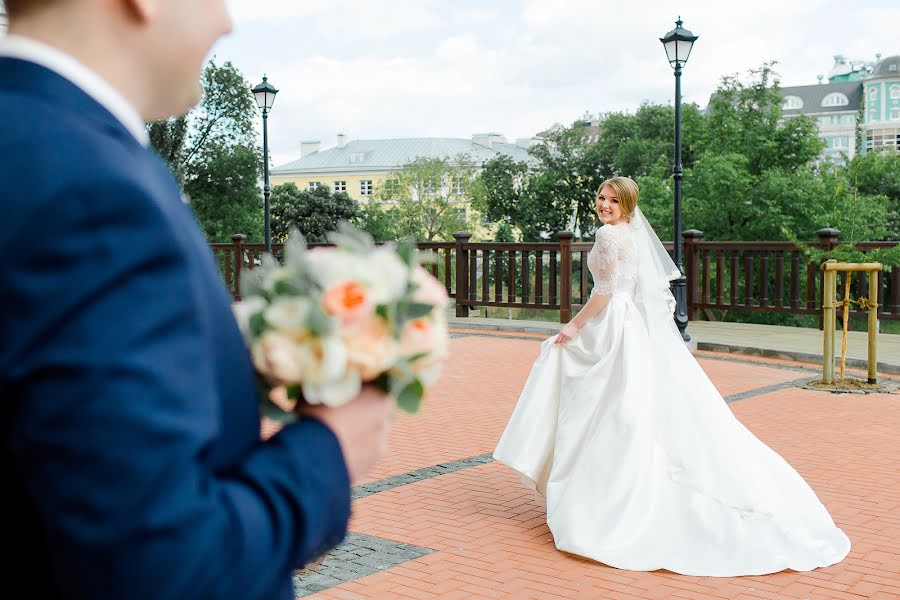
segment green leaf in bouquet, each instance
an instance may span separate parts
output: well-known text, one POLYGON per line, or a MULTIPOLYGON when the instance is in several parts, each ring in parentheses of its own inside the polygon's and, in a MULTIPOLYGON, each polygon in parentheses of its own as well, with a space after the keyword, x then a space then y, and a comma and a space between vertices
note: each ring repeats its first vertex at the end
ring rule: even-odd
POLYGON ((330 232, 327 236, 328 241, 341 248, 359 254, 366 254, 372 251, 375 246, 373 239, 368 233, 362 231, 345 221, 340 221, 337 232, 330 232))
POLYGON ((375 379, 370 382, 369 383, 384 394, 392 394, 392 380, 391 376, 387 373, 383 373, 375 379))
POLYGON ((419 409, 424 393, 424 386, 417 378, 407 384, 395 397, 398 407, 403 411, 409 414, 415 414, 419 409))
POLYGON ((403 307, 403 318, 408 321, 417 319, 431 314, 434 308, 432 305, 426 303, 410 302, 403 307))
POLYGON ((253 339, 258 338, 267 328, 267 324, 262 311, 254 314, 249 318, 248 325, 250 334, 253 339))
POLYGON ((334 330, 335 324, 334 319, 324 312, 320 306, 316 305, 312 305, 307 318, 307 327, 314 336, 321 337, 326 336, 334 330))
POLYGON ((284 258, 286 263, 290 261, 304 260, 307 252, 307 244, 305 238, 296 227, 291 227, 289 232, 287 241, 284 246, 284 258))
POLYGON ((409 363, 413 363, 423 358, 428 356, 430 354, 427 352, 419 352, 403 358, 405 360, 409 363))
POLYGON ((272 291, 274 296, 299 296, 303 295, 305 291, 302 283, 298 277, 291 277, 277 280, 273 286, 273 290, 272 291))
POLYGON ((292 412, 286 411, 270 400, 270 386, 257 374, 257 386, 259 397, 260 415, 264 417, 284 425, 291 423, 297 420, 297 415, 292 412))
POLYGON ((375 309, 376 315, 387 321, 390 321, 391 311, 391 307, 385 304, 378 304, 375 309))
POLYGON ((412 267, 416 265, 416 245, 414 241, 408 238, 406 238, 397 245, 396 252, 401 259, 407 266, 412 267))
POLYGON ((297 415, 293 412, 289 412, 285 411, 270 400, 267 394, 263 394, 261 400, 261 412, 262 416, 284 425, 285 424, 289 424, 297 420, 297 415))
POLYGON ((242 269, 240 277, 240 288, 244 299, 254 296, 263 296, 262 283, 264 273, 257 269, 250 270, 242 269))

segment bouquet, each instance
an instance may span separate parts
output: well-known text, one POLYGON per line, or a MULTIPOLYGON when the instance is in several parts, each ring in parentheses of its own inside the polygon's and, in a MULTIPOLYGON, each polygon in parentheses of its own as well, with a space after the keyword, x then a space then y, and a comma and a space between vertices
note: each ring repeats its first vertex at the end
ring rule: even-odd
POLYGON ((267 254, 260 267, 245 273, 241 283, 245 300, 234 305, 235 315, 249 347, 260 382, 263 415, 281 422, 293 420, 296 402, 337 406, 356 398, 363 384, 373 384, 396 399, 399 408, 409 413, 417 412, 426 387, 436 381, 448 351, 446 308, 448 298, 444 287, 424 269, 413 242, 376 246, 369 236, 346 224, 328 238, 335 246, 308 249, 302 237, 294 231, 284 247, 283 265, 267 254))

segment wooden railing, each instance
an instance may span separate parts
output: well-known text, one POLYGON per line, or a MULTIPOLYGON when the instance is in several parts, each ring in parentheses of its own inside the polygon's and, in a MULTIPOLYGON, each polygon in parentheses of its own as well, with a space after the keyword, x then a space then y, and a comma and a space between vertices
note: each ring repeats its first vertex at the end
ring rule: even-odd
MULTIPOLYGON (((418 243, 419 250, 434 252, 435 260, 426 267, 442 283, 456 303, 456 316, 468 316, 470 310, 480 307, 539 309, 559 311, 560 322, 566 322, 589 298, 592 285, 587 264, 587 256, 593 244, 588 242, 575 242, 571 232, 559 232, 556 242, 524 243, 471 242, 471 233, 455 233, 455 242, 418 243)), ((814 315, 820 315, 822 276, 817 264, 806 264, 797 248, 789 242, 704 242, 700 231, 684 231, 684 268, 687 281, 687 298, 689 318, 721 319, 727 311, 750 311, 814 315)), ((240 280, 242 270, 256 268, 260 263, 264 248, 262 244, 246 244, 244 236, 234 235, 232 244, 211 244, 226 283, 236 301, 241 299, 240 280)), ((900 273, 899 269, 879 277, 879 319, 900 319, 900 273)), ((826 250, 837 246, 839 232, 832 229, 818 231, 818 240, 809 245, 826 250)), ((849 285, 858 296, 867 294, 867 288, 857 278, 845 278, 841 285, 849 285)), ((894 246, 895 242, 869 242, 857 246, 863 251, 894 246)), ((283 245, 273 243, 273 254, 278 258, 283 245)), ((672 243, 666 243, 667 249, 672 253, 672 243)), ((864 316, 860 310, 853 315, 864 316)))

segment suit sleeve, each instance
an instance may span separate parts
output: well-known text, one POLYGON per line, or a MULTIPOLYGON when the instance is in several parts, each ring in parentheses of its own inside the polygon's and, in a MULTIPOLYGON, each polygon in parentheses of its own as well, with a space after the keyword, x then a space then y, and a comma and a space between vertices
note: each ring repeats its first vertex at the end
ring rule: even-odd
POLYGON ((192 599, 270 598, 283 591, 291 570, 340 541, 345 534, 350 504, 348 474, 335 434, 318 421, 304 419, 254 447, 237 467, 225 473, 212 472, 202 459, 219 431, 214 373, 191 287, 196 284, 160 207, 138 186, 113 182, 67 193, 53 202, 53 217, 42 222, 42 244, 32 244, 11 273, 6 300, 24 324, 5 353, 10 358, 14 413, 7 449, 44 524, 44 532, 58 586, 66 598, 192 599))

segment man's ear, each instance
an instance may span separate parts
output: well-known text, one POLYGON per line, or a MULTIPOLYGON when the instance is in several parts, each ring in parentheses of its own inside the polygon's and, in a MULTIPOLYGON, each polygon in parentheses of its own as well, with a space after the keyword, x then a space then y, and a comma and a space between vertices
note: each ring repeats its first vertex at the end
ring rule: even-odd
POLYGON ((124 9, 131 17, 137 19, 141 24, 145 24, 151 21, 157 13, 159 0, 116 0, 122 3, 124 9))

